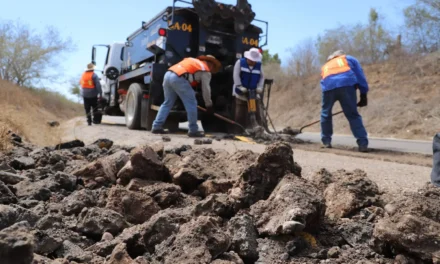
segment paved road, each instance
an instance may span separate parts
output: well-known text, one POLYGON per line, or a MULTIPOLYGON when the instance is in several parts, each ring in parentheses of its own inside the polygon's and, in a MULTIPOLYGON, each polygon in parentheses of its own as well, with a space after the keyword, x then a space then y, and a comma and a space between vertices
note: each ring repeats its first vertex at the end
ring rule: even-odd
MULTIPOLYGON (((387 150, 403 152, 409 153, 432 154, 432 142, 428 141, 410 140, 393 139, 381 138, 369 138, 369 146, 370 148, 387 150)), ((332 140, 332 145, 339 145, 353 147, 357 147, 356 140, 353 136, 349 135, 335 135, 332 140)), ((304 133, 297 136, 297 138, 317 143, 321 142, 319 133, 304 133)))
MULTIPOLYGON (((393 139, 381 138, 370 138, 369 148, 403 152, 410 153, 415 153, 432 155, 432 142, 428 141, 410 140, 393 139)), ((334 135, 333 140, 333 145, 336 146, 338 145, 350 147, 357 147, 356 140, 353 136, 349 135, 334 135)), ((297 138, 304 140, 310 141, 316 143, 320 143, 320 133, 308 133, 303 133, 297 136, 297 138)), ((124 117, 103 116, 103 123, 125 125, 124 117)), ((180 128, 187 129, 186 123, 181 123, 180 128)), ((199 122, 199 124, 200 130, 202 126, 199 122)))
MULTIPOLYGON (((358 168, 364 170, 370 178, 378 184, 381 189, 395 192, 415 190, 428 182, 431 168, 424 166, 395 163, 389 161, 338 155, 326 152, 317 152, 298 149, 294 149, 294 160, 299 163, 302 168, 302 173, 305 178, 309 178, 322 168, 332 171, 343 169, 350 171, 358 168)), ((144 144, 149 144, 158 141, 162 141, 162 136, 152 134, 143 130, 129 130, 124 126, 121 118, 105 118, 104 121, 113 124, 122 124, 121 126, 115 125, 108 125, 88 126, 85 122, 84 118, 76 118, 63 124, 63 140, 80 139, 89 144, 100 138, 107 138, 114 141, 117 144, 138 146, 144 144)), ((237 150, 243 149, 247 149, 260 153, 265 150, 266 145, 254 144, 238 141, 229 140, 213 141, 211 145, 194 145, 194 139, 188 138, 184 132, 176 134, 170 134, 171 142, 164 142, 165 149, 182 146, 180 145, 185 144, 190 145, 194 148, 200 148, 209 147, 215 149, 222 149, 231 153, 237 150)))

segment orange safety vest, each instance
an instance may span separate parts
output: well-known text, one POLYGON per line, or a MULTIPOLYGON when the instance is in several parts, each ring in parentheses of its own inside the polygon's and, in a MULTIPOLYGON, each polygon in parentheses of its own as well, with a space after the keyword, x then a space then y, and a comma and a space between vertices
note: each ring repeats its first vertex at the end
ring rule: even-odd
POLYGON ((92 71, 88 71, 84 72, 80 81, 80 84, 82 88, 87 89, 91 89, 95 88, 94 82, 93 81, 93 77, 92 79, 94 72, 92 71))
MULTIPOLYGON (((173 72, 180 77, 185 74, 189 74, 194 75, 196 72, 201 71, 205 71, 210 72, 210 70, 208 66, 205 62, 198 59, 192 58, 185 58, 185 59, 169 68, 169 70, 173 72)), ((193 87, 197 86, 198 82, 194 80, 191 84, 192 88, 193 87)))
POLYGON ((347 59, 345 55, 337 57, 336 57, 327 62, 321 69, 321 75, 322 79, 324 79, 329 76, 332 75, 343 73, 350 71, 351 69, 348 63, 347 59))

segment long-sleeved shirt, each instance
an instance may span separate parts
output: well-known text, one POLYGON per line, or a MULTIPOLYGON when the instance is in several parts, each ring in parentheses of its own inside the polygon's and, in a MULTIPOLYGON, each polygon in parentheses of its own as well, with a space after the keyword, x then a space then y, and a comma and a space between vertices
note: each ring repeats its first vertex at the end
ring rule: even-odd
MULTIPOLYGON (((232 89, 233 95, 234 96, 238 98, 243 100, 247 100, 248 99, 244 96, 243 96, 236 94, 235 89, 236 86, 238 86, 242 85, 240 74, 241 73, 241 69, 240 60, 237 60, 234 66, 233 77, 234 84, 232 89)), ((261 66, 261 70, 260 79, 257 88, 261 88, 261 90, 264 86, 264 74, 263 69, 261 66)), ((251 66, 248 67, 252 70, 254 68, 251 66)))
POLYGON ((194 81, 201 82, 202 95, 205 103, 205 107, 209 107, 213 105, 211 98, 211 89, 210 84, 211 78, 212 76, 210 72, 204 71, 198 71, 193 75, 189 74, 188 76, 188 80, 190 83, 194 81))
POLYGON ((346 58, 348 63, 351 70, 347 72, 342 73, 328 76, 328 77, 321 81, 321 87, 323 92, 329 91, 338 88, 350 86, 358 86, 361 94, 366 94, 369 90, 368 82, 367 81, 362 68, 360 64, 357 59, 351 56, 347 55, 346 58))
POLYGON ((85 98, 91 98, 98 97, 99 94, 102 98, 102 90, 100 82, 98 77, 97 74, 94 73, 92 77, 93 83, 94 81, 95 88, 91 89, 86 89, 82 88, 82 96, 85 98))

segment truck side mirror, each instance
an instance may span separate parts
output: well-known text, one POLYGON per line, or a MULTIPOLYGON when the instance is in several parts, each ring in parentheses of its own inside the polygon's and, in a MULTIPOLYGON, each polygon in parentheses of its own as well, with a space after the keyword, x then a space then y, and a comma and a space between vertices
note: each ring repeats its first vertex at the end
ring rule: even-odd
POLYGON ((92 49, 92 62, 95 66, 96 64, 96 60, 95 62, 96 56, 96 49, 94 46, 92 49))

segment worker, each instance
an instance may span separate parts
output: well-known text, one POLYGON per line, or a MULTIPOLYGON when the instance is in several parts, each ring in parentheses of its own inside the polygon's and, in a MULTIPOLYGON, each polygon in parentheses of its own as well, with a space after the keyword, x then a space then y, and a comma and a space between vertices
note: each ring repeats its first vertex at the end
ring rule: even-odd
POLYGON ((211 92, 210 83, 212 75, 218 72, 221 67, 221 63, 213 55, 203 55, 196 58, 186 58, 169 68, 164 77, 163 86, 165 99, 161 106, 153 123, 152 133, 159 134, 165 133, 163 126, 178 96, 184 104, 189 125, 188 137, 204 137, 204 134, 200 133, 197 124, 197 101, 194 89, 201 82, 202 94, 208 114, 213 114, 213 104, 211 98, 211 92))
POLYGON ((237 60, 234 66, 233 77, 234 84, 233 87, 233 95, 235 98, 235 121, 245 127, 248 125, 248 96, 247 94, 248 90, 256 90, 257 94, 261 94, 263 92, 264 80, 264 76, 262 66, 262 55, 259 49, 255 48, 252 48, 248 51, 244 52, 244 58, 237 60))
POLYGON ((98 125, 101 121, 101 113, 98 113, 97 108, 98 104, 98 100, 101 100, 102 96, 102 91, 98 76, 94 72, 95 66, 93 63, 89 63, 82 76, 80 80, 80 83, 84 106, 87 117, 87 122, 90 127, 92 123, 92 114, 93 116, 93 123, 98 125))
POLYGON ((326 64, 322 65, 321 72, 322 103, 321 118, 321 139, 324 148, 332 148, 331 143, 333 131, 332 120, 332 109, 335 102, 338 100, 345 115, 349 122, 352 133, 357 140, 358 148, 360 152, 368 152, 368 143, 367 132, 363 124, 362 117, 358 112, 357 107, 362 107, 367 106, 367 94, 369 90, 367 81, 360 64, 356 58, 345 54, 341 49, 328 56, 326 64), (360 91, 360 101, 356 105, 357 96, 356 91, 357 87, 360 91))
POLYGON ((440 187, 440 133, 438 133, 434 136, 433 141, 433 164, 431 174, 431 182, 434 186, 439 187, 440 187))

